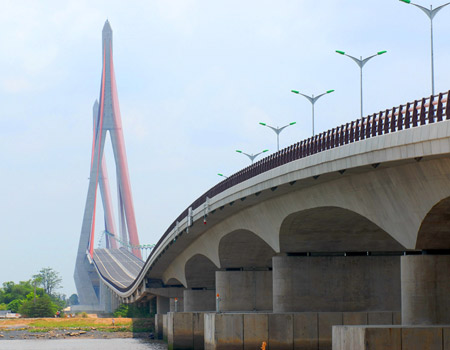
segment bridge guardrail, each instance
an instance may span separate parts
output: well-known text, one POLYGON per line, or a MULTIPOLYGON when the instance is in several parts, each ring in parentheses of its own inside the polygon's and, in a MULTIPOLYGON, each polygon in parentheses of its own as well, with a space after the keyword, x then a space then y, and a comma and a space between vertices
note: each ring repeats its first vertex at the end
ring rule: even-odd
MULTIPOLYGON (((251 178, 290 162, 321 152, 366 139, 406 129, 412 128, 445 120, 450 120, 450 109, 447 102, 450 95, 449 91, 411 102, 367 116, 331 129, 313 136, 305 140, 296 143, 268 156, 228 177, 210 189, 198 198, 175 219, 159 240, 147 259, 151 258, 165 239, 176 226, 177 221, 181 222, 188 214, 189 207, 195 210, 205 203, 207 197, 212 198, 230 188, 251 178)), ((132 288, 133 283, 127 289, 132 288)))
POLYGON ((190 206, 194 211, 205 202, 207 197, 212 198, 218 194, 246 180, 282 165, 320 152, 358 141, 406 129, 450 119, 450 108, 446 108, 450 92, 450 91, 411 102, 367 116, 326 131, 287 147, 262 159, 230 176, 210 189, 194 201, 189 207, 185 209, 169 227, 154 248, 156 248, 175 227, 177 221, 181 221, 187 214, 190 206))

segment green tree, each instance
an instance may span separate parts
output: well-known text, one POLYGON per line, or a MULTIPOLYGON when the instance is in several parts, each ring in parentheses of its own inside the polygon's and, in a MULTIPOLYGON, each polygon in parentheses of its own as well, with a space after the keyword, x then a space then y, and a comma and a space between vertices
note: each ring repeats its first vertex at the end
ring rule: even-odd
MULTIPOLYGON (((13 301, 17 299, 22 300, 26 298, 27 294, 33 291, 33 287, 30 281, 22 281, 17 284, 11 281, 3 283, 3 288, 0 289, 0 303, 8 304, 13 301)), ((42 289, 41 292, 42 294, 42 289)))
POLYGON ((54 291, 59 288, 61 288, 61 284, 62 280, 58 272, 49 267, 45 268, 42 268, 38 274, 33 276, 34 277, 36 282, 41 285, 44 289, 45 293, 49 295, 53 295, 54 291))
POLYGON ((19 310, 22 305, 24 301, 20 299, 16 299, 7 304, 7 310, 11 310, 11 312, 15 313, 19 312, 19 310))
POLYGON ((25 300, 19 310, 22 315, 29 317, 53 317, 58 309, 58 307, 53 303, 48 295, 44 295, 35 299, 37 301, 31 300, 25 300))
POLYGON ((68 305, 79 305, 78 295, 77 294, 73 294, 69 297, 68 301, 68 305))

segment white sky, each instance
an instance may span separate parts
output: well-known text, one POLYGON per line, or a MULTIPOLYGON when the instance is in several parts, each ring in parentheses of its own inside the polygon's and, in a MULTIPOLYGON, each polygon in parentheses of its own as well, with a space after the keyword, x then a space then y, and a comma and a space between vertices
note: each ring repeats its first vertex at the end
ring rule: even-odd
MULTIPOLYGON (((281 133, 281 146, 287 146, 311 135, 311 110, 308 100, 289 92, 293 88, 307 94, 318 94, 330 89, 337 90, 316 103, 316 133, 359 118, 359 68, 349 59, 335 53, 336 48, 352 55, 365 57, 384 49, 389 53, 372 59, 364 68, 365 114, 374 113, 430 94, 429 20, 420 10, 395 0, 364 1, 348 0, 281 0, 277 1, 245 0, 159 0, 132 1, 88 0, 62 1, 0 0, 0 233, 0 282, 26 280, 43 267, 50 266, 61 273, 64 287, 61 291, 68 295, 75 292, 73 272, 88 184, 92 130, 92 106, 99 93, 101 69, 101 31, 107 17, 113 27, 115 68, 137 221, 141 243, 155 243, 170 224, 193 200, 222 179, 216 173, 231 174, 248 165, 249 160, 234 150, 256 153, 263 149, 276 150, 276 136, 271 130, 258 125, 259 121, 281 126, 295 120, 297 124, 281 133)), ((450 45, 446 33, 450 32, 450 6, 434 17, 436 92, 449 90, 450 45)), ((109 161, 109 174, 113 173, 113 163, 109 161)), ((417 0, 420 5, 429 6, 428 2, 417 0)))

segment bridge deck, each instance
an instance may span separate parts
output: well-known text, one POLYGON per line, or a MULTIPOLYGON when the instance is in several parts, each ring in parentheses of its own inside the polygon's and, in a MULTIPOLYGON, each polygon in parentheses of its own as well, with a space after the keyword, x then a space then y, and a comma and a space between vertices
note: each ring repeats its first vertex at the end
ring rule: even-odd
POLYGON ((98 249, 94 250, 94 263, 102 276, 104 278, 108 280, 113 284, 121 288, 127 288, 135 279, 144 266, 144 262, 136 257, 126 249, 121 248, 119 249, 98 249))

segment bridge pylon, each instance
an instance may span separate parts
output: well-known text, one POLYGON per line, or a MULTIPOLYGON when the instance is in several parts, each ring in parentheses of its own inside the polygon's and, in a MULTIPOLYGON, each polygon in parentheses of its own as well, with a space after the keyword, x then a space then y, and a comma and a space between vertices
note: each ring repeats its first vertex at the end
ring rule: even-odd
POLYGON ((118 248, 120 242, 128 242, 132 253, 142 260, 133 202, 119 104, 113 61, 112 29, 107 19, 102 32, 102 73, 99 100, 95 102, 93 109, 94 116, 90 174, 88 190, 81 231, 76 262, 74 277, 80 302, 83 305, 100 305, 100 283, 99 278, 92 265, 94 247, 97 195, 99 186, 105 215, 104 219, 106 231, 110 234, 105 236, 107 248, 118 248), (104 154, 104 146, 108 132, 110 137, 116 168, 119 224, 117 232, 116 228, 110 192, 108 176, 104 154))

